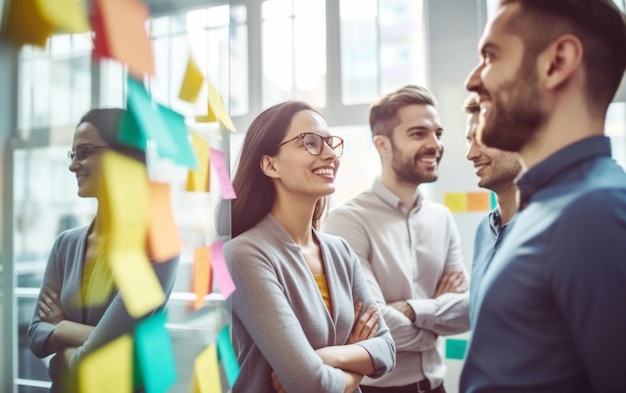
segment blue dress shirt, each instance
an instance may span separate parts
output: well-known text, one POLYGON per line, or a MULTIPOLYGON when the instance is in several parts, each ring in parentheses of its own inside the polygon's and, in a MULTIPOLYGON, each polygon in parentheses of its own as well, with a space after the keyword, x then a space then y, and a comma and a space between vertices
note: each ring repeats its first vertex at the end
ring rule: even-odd
POLYGON ((496 208, 483 218, 478 225, 474 241, 473 260, 471 269, 470 292, 469 291, 470 301, 469 310, 471 327, 474 327, 476 318, 478 311, 476 307, 478 289, 487 270, 496 252, 500 247, 505 236, 509 232, 514 220, 515 216, 506 224, 502 227, 499 209, 496 208))
POLYGON ((520 208, 515 223, 494 258, 477 293, 476 302, 479 311, 461 379, 461 393, 509 392, 560 393, 571 392, 626 393, 626 173, 611 157, 610 140, 603 136, 593 136, 569 145, 528 170, 519 180, 520 208))

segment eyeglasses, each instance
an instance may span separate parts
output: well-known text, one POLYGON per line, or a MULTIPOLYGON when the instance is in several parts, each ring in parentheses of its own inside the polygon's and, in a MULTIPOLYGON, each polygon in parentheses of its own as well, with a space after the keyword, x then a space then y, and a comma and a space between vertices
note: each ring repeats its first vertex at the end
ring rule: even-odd
POLYGON ((283 142, 276 146, 277 148, 285 144, 301 138, 306 150, 311 154, 315 156, 321 155, 323 149, 324 143, 331 148, 337 157, 341 157, 344 149, 344 140, 337 136, 329 136, 325 137, 313 132, 304 132, 293 138, 283 142))
POLYGON ((74 151, 68 151, 67 154, 68 158, 72 161, 75 159, 82 161, 86 159, 93 154, 98 150, 111 148, 107 146, 101 146, 83 145, 85 146, 80 146, 74 151))

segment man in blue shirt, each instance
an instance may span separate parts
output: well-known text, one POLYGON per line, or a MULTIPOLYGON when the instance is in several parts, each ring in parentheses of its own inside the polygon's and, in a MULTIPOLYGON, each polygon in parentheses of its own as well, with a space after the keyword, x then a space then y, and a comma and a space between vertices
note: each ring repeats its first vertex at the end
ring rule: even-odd
POLYGON ((476 300, 479 286, 496 252, 499 248, 513 221, 517 209, 515 180, 521 169, 518 154, 487 147, 480 143, 476 137, 480 109, 476 97, 472 94, 466 100, 464 107, 467 117, 466 137, 467 147, 466 158, 473 163, 478 181, 478 186, 492 191, 496 194, 497 207, 480 221, 475 236, 470 286, 470 304, 469 309, 471 326, 473 327, 477 315, 476 300))
POLYGON ((478 312, 473 335, 461 378, 462 393, 508 392, 560 393, 573 392, 618 393, 626 390, 626 173, 611 157, 610 141, 604 134, 606 112, 623 77, 626 66, 626 24, 624 16, 610 0, 501 0, 498 12, 486 28, 479 45, 480 63, 468 76, 466 88, 477 95, 480 108, 478 139, 487 146, 518 153, 526 170, 517 182, 520 198, 515 222, 489 267, 476 297, 478 312))

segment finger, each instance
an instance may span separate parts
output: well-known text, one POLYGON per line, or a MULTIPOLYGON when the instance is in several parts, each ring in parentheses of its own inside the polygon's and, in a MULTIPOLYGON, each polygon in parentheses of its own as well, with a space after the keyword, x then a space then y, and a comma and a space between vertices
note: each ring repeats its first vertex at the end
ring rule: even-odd
POLYGON ((367 338, 374 338, 377 333, 379 329, 379 325, 380 324, 376 323, 370 332, 367 338))
POLYGON ((56 300, 58 296, 57 296, 56 292, 55 292, 48 288, 45 288, 44 292, 50 299, 55 300, 56 300))
POLYGON ((377 309, 373 306, 369 306, 358 321, 355 327, 355 332, 360 335, 370 319, 372 315, 376 310, 377 309))
POLYGON ((361 313, 363 306, 363 304, 360 300, 355 306, 355 320, 358 319, 361 313))

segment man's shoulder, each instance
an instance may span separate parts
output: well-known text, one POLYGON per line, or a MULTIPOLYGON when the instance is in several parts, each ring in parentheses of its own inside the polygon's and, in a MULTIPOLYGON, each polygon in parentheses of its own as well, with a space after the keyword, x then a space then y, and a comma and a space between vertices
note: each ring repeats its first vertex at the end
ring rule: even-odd
POLYGON ((382 204, 379 198, 370 190, 362 192, 330 210, 329 215, 362 215, 374 208, 379 208, 382 204))

